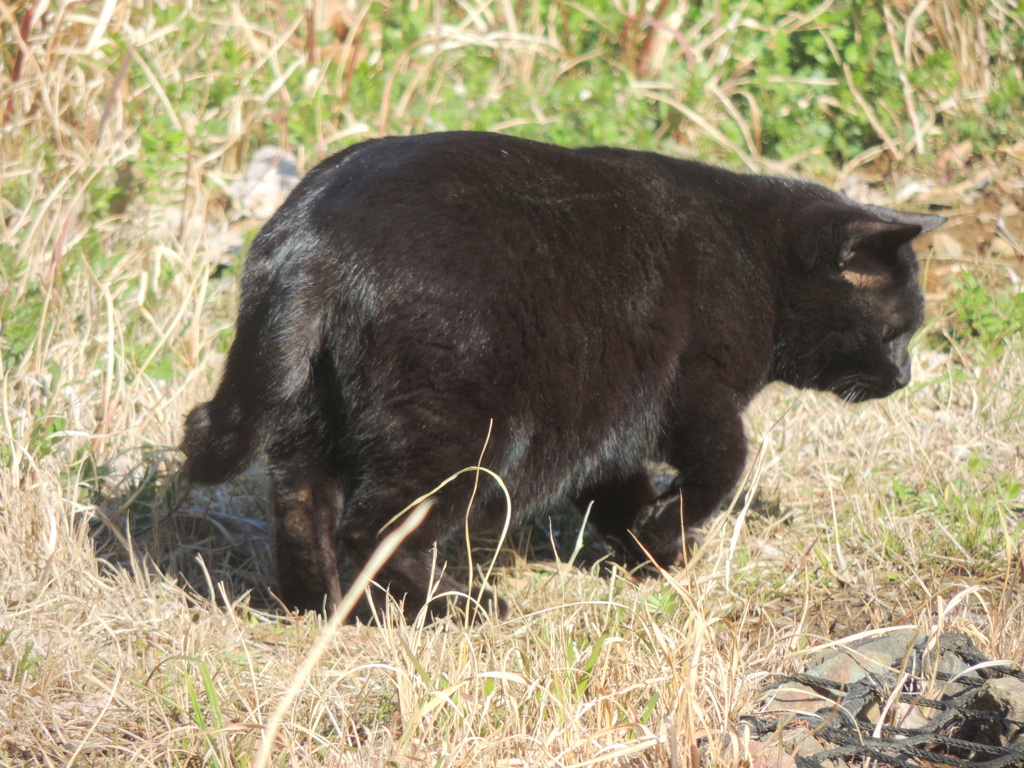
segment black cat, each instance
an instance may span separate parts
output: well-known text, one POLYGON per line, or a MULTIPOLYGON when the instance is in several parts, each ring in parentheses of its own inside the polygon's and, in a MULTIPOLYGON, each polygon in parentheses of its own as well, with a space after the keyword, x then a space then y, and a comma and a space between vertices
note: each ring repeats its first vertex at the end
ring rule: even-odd
MULTIPOLYGON (((444 133, 364 142, 329 158, 309 173, 254 241, 245 266, 237 332, 217 394, 188 415, 183 446, 186 476, 199 484, 226 481, 266 451, 272 474, 280 595, 291 607, 328 609, 339 600, 338 549, 365 563, 396 513, 463 467, 481 462, 508 482, 516 519, 527 518, 563 498, 594 504, 590 520, 629 562, 676 563, 686 531, 713 514, 741 475, 747 448, 740 414, 755 394, 771 380, 830 391, 849 401, 887 396, 910 381, 909 339, 921 323, 923 302, 911 240, 943 223, 943 217, 857 204, 817 184, 743 174, 649 153, 599 147, 569 149, 488 133, 444 133), (666 461, 680 472, 671 493, 657 499, 645 469, 650 461, 666 461)), ((427 519, 390 560, 378 578, 415 607, 427 600, 433 544, 462 529, 473 480, 465 479, 442 491, 427 519)), ((470 526, 490 525, 506 507, 495 483, 483 480, 477 492, 470 526)), ((460 589, 450 577, 442 577, 441 591, 460 589)))

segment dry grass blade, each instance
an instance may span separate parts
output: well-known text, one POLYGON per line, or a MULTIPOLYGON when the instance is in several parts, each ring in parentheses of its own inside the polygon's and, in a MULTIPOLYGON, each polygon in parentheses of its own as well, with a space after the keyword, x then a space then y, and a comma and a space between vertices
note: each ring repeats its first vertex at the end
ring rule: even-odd
POLYGON ((271 759, 271 754, 281 724, 290 706, 330 646, 334 635, 347 619, 376 574, 409 535, 423 522, 431 507, 429 500, 417 505, 382 541, 380 545, 354 580, 316 642, 295 674, 290 687, 268 721, 260 750, 256 757, 255 768, 266 768, 271 759))

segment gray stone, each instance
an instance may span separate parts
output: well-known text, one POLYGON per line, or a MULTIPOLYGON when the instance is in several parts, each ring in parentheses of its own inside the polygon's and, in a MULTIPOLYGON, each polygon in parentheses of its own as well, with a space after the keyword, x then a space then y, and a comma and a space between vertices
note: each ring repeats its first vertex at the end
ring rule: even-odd
POLYGON ((991 729, 985 729, 981 735, 986 736, 988 743, 1006 746, 1024 743, 1024 680, 1008 677, 987 679, 978 692, 972 704, 973 709, 994 713, 1003 720, 1000 728, 998 723, 991 729))
POLYGON ((300 180, 296 156, 292 153, 279 147, 267 145, 258 149, 247 167, 242 179, 234 181, 230 186, 230 193, 235 207, 245 214, 258 219, 268 219, 300 180))

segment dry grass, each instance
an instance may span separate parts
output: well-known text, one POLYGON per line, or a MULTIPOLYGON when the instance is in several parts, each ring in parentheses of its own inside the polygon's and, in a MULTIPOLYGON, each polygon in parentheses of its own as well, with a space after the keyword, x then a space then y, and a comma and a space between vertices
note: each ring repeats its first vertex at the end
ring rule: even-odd
MULTIPOLYGON (((338 70, 310 68, 304 87, 277 78, 309 62, 302 18, 278 23, 278 6, 257 3, 204 29, 209 37, 183 51, 169 39, 183 14, 106 3, 56 5, 31 26, 28 44, 13 33, 33 3, 0 4, 6 48, 0 75, 2 207, 3 347, 0 491, 0 765, 258 765, 264 748, 271 765, 696 765, 699 737, 710 765, 745 766, 743 747, 733 735, 737 717, 756 708, 758 685, 768 673, 796 669, 815 644, 868 629, 898 625, 969 632, 990 657, 1024 662, 1020 485, 1024 472, 1024 347, 1018 337, 989 357, 967 350, 932 351, 937 332, 918 346, 916 386, 885 402, 851 408, 824 397, 780 388, 763 393, 748 415, 755 457, 730 514, 718 518, 691 568, 644 581, 563 563, 543 551, 545 524, 503 561, 494 581, 514 607, 506 622, 413 624, 385 616, 381 627, 329 626, 314 616, 287 616, 273 603, 264 478, 258 468, 228 487, 185 489, 175 476, 182 415, 211 391, 236 301, 237 274, 215 270, 231 237, 254 223, 232 221, 225 190, 257 143, 271 139, 264 113, 302 99, 302 88, 353 88, 348 62, 374 56, 377 29, 312 54, 342 57, 338 70), (231 96, 198 109, 183 106, 180 83, 213 93, 223 72, 182 68, 181 61, 230 44, 249 52, 231 96), (180 129, 182 153, 162 167, 139 135, 148 118, 180 129), (99 201, 133 157, 154 164, 165 185, 137 177, 125 200, 109 207, 99 201), (272 741, 267 730, 276 709, 293 695, 272 741), (220 138, 203 134, 203 126, 222 120, 230 127, 220 138), (115 31, 130 47, 105 42, 115 31)), ((369 125, 401 131, 431 127, 422 117, 442 107, 435 79, 455 65, 439 53, 484 45, 501 48, 503 89, 572 68, 556 34, 558 17, 516 16, 511 2, 466 3, 466 20, 410 51, 403 65, 422 76, 392 81, 375 114, 354 114, 343 104, 310 129, 307 162, 369 125)), ((686 51, 630 28, 650 77, 669 55, 722 55, 727 19, 686 51)), ((575 522, 558 516, 556 538, 571 552, 575 522)), ((927 5, 933 25, 956 4, 927 5)), ((973 90, 991 86, 974 70, 963 74, 973 90)), ((756 155, 756 126, 750 123, 746 155, 756 155)))

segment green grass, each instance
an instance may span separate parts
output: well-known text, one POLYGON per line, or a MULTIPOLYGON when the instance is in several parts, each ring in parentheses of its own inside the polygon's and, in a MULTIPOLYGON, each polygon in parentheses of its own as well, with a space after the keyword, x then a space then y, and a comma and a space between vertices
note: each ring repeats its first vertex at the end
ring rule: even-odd
POLYGON ((974 346, 984 354, 992 354, 1019 340, 1024 334, 1024 294, 1011 289, 986 287, 975 274, 968 274, 955 283, 955 291, 952 297, 952 328, 947 340, 949 344, 974 346))

